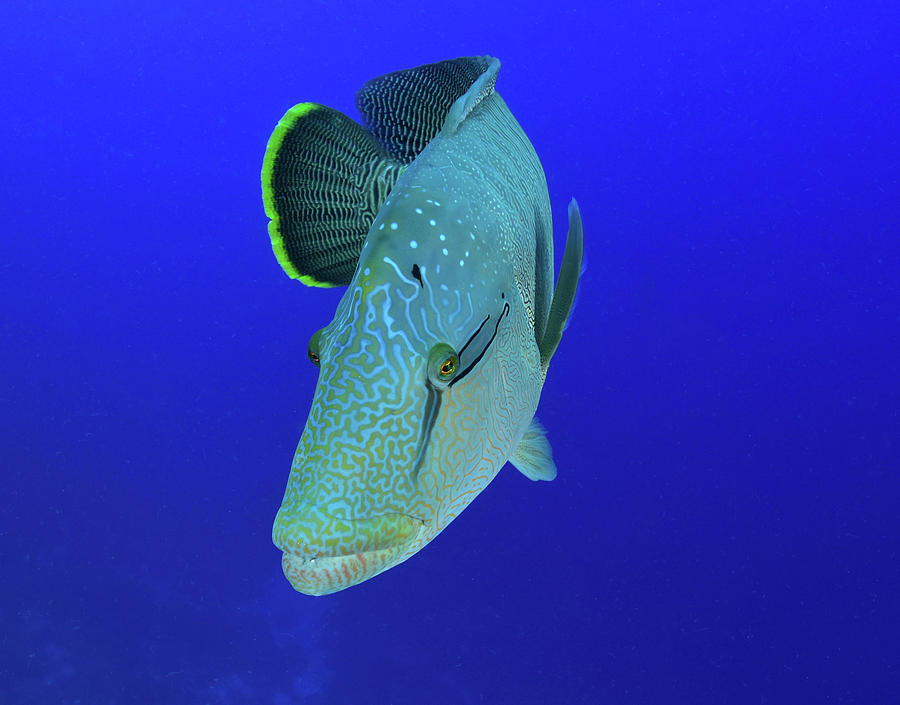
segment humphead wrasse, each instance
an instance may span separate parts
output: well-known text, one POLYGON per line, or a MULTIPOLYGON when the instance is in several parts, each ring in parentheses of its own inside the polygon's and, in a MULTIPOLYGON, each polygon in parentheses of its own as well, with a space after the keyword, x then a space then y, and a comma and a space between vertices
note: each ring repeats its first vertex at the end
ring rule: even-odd
POLYGON ((273 250, 286 273, 310 286, 347 286, 331 322, 311 337, 307 356, 320 370, 311 409, 294 457, 285 494, 273 528, 273 541, 283 552, 283 572, 297 591, 318 596, 352 586, 404 561, 435 537, 483 490, 508 460, 531 480, 552 480, 557 472, 544 431, 534 417, 549 364, 569 318, 581 270, 584 234, 576 201, 569 203, 569 230, 557 285, 554 290, 551 212, 545 176, 534 148, 494 87, 500 64, 494 57, 458 58, 390 74, 368 81, 356 95, 363 126, 334 110, 312 102, 295 105, 279 122, 268 143, 262 171, 263 195, 273 250))

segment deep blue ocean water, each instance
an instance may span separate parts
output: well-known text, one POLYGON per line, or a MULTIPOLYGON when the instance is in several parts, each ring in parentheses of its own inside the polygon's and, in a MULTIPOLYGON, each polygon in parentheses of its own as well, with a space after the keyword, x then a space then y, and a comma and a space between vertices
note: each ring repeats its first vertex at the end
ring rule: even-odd
POLYGON ((0 471, 0 704, 271 703, 278 705, 900 704, 900 5, 886 1, 828 2, 396 3, 25 3, 0 4, 0 154, 0 471), (531 483, 509 466, 438 539, 404 564, 345 592, 317 599, 294 593, 269 535, 317 376, 304 357, 309 334, 329 321, 341 292, 308 289, 285 277, 271 252, 258 184, 263 150, 276 121, 294 102, 316 100, 355 116, 353 93, 370 77, 423 63, 482 52, 503 60, 498 87, 545 164, 560 249, 568 199, 578 197, 586 226, 586 268, 575 313, 549 373, 539 412, 554 448, 560 476, 552 483, 531 483))

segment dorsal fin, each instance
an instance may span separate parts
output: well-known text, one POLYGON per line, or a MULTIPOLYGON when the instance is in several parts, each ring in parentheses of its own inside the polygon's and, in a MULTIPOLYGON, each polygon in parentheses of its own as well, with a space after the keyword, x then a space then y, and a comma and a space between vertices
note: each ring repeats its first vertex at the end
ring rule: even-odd
POLYGON ((493 73, 495 79, 500 62, 490 57, 484 56, 453 59, 390 73, 368 81, 357 93, 356 102, 364 123, 375 136, 390 157, 405 164, 411 162, 440 131, 455 103, 496 64, 493 73))
POLYGON ((314 103, 302 103, 291 108, 279 122, 268 142, 262 169, 262 186, 265 209, 270 219, 269 232, 276 257, 288 275, 312 286, 343 286, 350 282, 369 228, 381 206, 403 169, 401 164, 388 158, 373 137, 357 123, 336 110, 314 103))
POLYGON ((466 92, 456 100, 447 115, 441 130, 449 135, 456 132, 459 126, 479 103, 493 93, 500 67, 500 61, 495 58, 490 58, 489 62, 484 71, 473 83, 466 92))

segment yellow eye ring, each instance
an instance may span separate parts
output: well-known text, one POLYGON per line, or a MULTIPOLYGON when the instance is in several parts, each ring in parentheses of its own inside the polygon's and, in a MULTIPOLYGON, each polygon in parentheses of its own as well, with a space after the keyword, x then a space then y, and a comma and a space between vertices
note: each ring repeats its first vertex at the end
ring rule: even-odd
POLYGON ((451 355, 443 361, 438 370, 438 374, 441 379, 446 380, 450 379, 456 372, 458 364, 458 359, 456 355, 451 355))
POLYGON ((438 343, 430 350, 426 370, 427 377, 438 389, 443 389, 457 376, 459 368, 459 354, 447 343, 438 343))

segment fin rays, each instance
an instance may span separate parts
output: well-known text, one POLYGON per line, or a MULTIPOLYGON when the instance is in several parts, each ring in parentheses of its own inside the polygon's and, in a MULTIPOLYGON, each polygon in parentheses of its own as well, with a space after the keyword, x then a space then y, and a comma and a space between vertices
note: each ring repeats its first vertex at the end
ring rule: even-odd
POLYGON ((279 122, 268 142, 262 169, 262 192, 273 250, 286 274, 312 286, 340 286, 349 284, 370 226, 403 170, 440 131, 452 110, 461 110, 460 100, 469 111, 492 88, 500 62, 489 57, 471 57, 439 62, 388 74, 367 82, 357 94, 357 103, 366 128, 336 110, 314 103, 300 103, 289 110, 279 122), (475 84, 479 90, 467 94, 475 84))
POLYGON ((577 202, 573 197, 568 207, 569 225, 565 248, 556 287, 552 299, 547 323, 539 347, 542 365, 545 371, 557 348, 572 311, 582 267, 584 243, 583 238, 583 225, 577 202))

